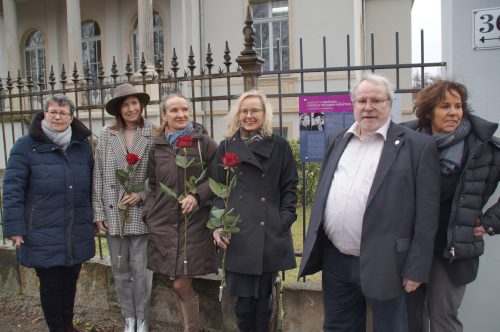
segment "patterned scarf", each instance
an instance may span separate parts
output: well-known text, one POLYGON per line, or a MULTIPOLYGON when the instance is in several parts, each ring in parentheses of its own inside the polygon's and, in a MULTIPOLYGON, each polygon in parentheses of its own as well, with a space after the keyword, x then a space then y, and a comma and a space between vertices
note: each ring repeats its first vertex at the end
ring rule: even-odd
POLYGON ((260 132, 255 133, 254 135, 250 136, 248 132, 247 132, 241 128, 240 129, 240 140, 248 146, 261 142, 264 138, 260 132))
MULTIPOLYGON (((445 175, 449 175, 460 171, 464 150, 464 138, 470 133, 471 125, 467 118, 463 118, 458 128, 449 133, 443 133, 433 136, 436 142, 439 151, 440 157, 441 174, 445 175)), ((431 133, 430 128, 427 128, 422 131, 426 133, 431 133)))
POLYGON ((177 139, 182 136, 186 136, 190 134, 193 130, 193 126, 192 122, 188 122, 188 124, 186 128, 180 130, 176 130, 173 132, 169 132, 165 131, 166 138, 168 143, 172 146, 175 146, 177 139))
POLYGON ((68 126, 65 131, 61 132, 54 131, 48 124, 45 119, 41 121, 42 129, 45 134, 54 144, 60 148, 65 152, 71 140, 72 134, 72 130, 71 125, 68 126))

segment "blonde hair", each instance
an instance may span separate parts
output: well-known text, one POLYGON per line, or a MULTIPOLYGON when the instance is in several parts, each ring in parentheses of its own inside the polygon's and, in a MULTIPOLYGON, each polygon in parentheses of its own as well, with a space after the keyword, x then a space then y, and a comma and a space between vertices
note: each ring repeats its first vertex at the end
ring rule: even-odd
MULTIPOLYGON (((179 93, 172 93, 163 98, 160 104, 160 113, 163 114, 166 112, 166 107, 169 100, 177 97, 178 98, 184 99, 187 103, 189 112, 191 112, 191 105, 189 99, 183 95, 179 93)), ((155 127, 156 133, 159 136, 164 135, 165 129, 168 124, 166 121, 162 121, 160 125, 156 129, 155 127)))
POLYGON ((268 137, 272 136, 272 131, 273 109, 266 96, 262 91, 258 90, 249 90, 241 95, 233 105, 230 110, 226 117, 228 124, 228 128, 224 136, 225 138, 229 138, 235 135, 240 128, 240 108, 243 101, 247 98, 252 97, 256 97, 260 98, 263 108, 264 116, 264 120, 260 131, 263 136, 268 137))

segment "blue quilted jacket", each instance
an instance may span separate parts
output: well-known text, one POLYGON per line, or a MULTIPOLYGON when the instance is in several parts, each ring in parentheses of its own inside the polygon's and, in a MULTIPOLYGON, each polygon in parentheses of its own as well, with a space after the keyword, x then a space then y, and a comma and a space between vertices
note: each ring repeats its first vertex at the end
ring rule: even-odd
POLYGON ((72 140, 65 152, 48 139, 41 127, 43 113, 38 113, 34 117, 29 129, 29 134, 18 139, 11 150, 4 178, 3 189, 4 237, 22 235, 24 240, 18 251, 18 258, 21 264, 28 267, 40 267, 69 266, 83 262, 93 257, 95 253, 91 202, 92 152, 88 139, 90 132, 76 117, 72 123, 72 140))

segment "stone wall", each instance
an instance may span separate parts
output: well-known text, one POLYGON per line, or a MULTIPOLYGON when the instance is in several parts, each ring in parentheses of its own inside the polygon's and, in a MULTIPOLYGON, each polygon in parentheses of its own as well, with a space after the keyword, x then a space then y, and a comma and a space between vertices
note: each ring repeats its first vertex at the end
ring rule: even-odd
MULTIPOLYGON (((321 296, 321 286, 316 283, 287 282, 282 284, 279 280, 276 285, 276 291, 282 297, 275 297, 272 325, 272 331, 322 331, 322 324, 323 310, 321 296)), ((83 265, 78 284, 76 298, 76 304, 93 310, 120 312, 109 261, 97 259, 93 259, 83 265)), ((193 285, 200 297, 200 315, 201 325, 205 331, 238 331, 236 324, 234 312, 234 300, 224 295, 221 303, 218 299, 220 281, 217 275, 209 275, 201 278, 195 278, 193 285)), ((0 245, 0 291, 38 298, 38 280, 34 270, 17 265, 14 247, 0 245)), ((182 318, 176 303, 176 296, 172 290, 171 280, 161 275, 155 274, 153 280, 153 286, 150 319, 159 325, 178 326, 178 331, 182 331, 182 318)))

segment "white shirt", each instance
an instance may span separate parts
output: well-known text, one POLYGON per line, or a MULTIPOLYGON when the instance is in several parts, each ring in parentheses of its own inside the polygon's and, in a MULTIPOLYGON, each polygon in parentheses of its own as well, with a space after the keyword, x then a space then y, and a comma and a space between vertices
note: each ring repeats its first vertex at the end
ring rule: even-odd
POLYGON ((361 231, 368 198, 378 165, 390 123, 390 118, 386 123, 374 133, 361 137, 358 122, 354 123, 344 135, 353 134, 340 159, 334 174, 326 204, 324 218, 324 231, 327 236, 340 252, 349 255, 360 256, 361 231))

